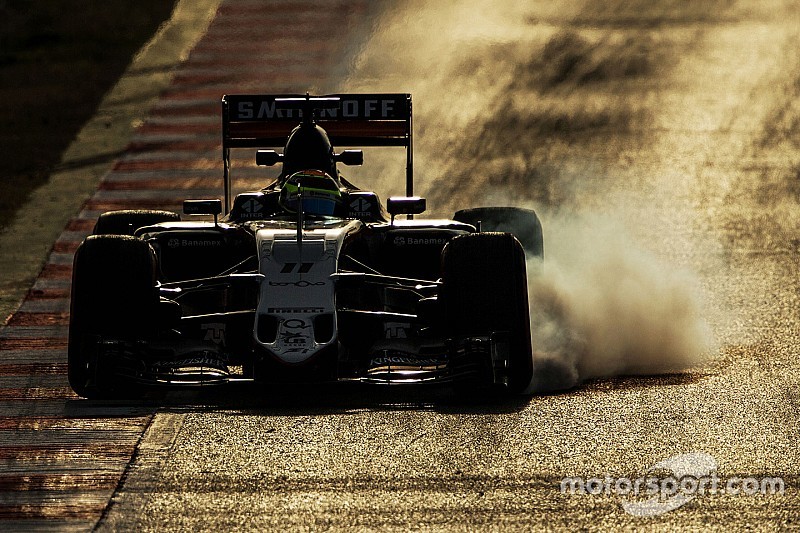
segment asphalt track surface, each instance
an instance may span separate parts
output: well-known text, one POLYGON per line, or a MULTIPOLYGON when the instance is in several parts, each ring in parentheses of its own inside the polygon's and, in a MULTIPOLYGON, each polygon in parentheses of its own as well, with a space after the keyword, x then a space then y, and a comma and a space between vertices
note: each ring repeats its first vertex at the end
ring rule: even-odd
MULTIPOLYGON (((792 2, 609 2, 556 2, 513 10, 515 38, 531 51, 480 43, 465 50, 489 64, 505 58, 551 76, 525 81, 523 69, 513 70, 515 82, 496 88, 539 97, 528 115, 474 114, 480 139, 502 169, 501 148, 524 155, 537 174, 508 173, 509 187, 512 194, 550 213, 577 205, 620 220, 632 239, 674 268, 693 271, 716 343, 708 361, 695 370, 667 375, 594 379, 567 391, 500 402, 453 403, 443 393, 317 389, 172 395, 136 403, 114 404, 78 400, 65 385, 65 348, 71 254, 102 210, 130 207, 178 207, 188 188, 196 198, 216 194, 220 176, 218 98, 225 92, 331 91, 344 87, 415 91, 420 186, 447 211, 503 184, 484 171, 452 188, 452 174, 481 164, 469 138, 447 144, 422 121, 438 118, 447 96, 426 107, 438 91, 423 81, 486 76, 481 61, 446 72, 427 72, 424 61, 410 66, 397 61, 398 50, 419 58, 413 42, 394 41, 392 50, 379 47, 436 15, 464 15, 476 25, 504 9, 482 12, 480 2, 450 14, 424 3, 277 2, 268 10, 259 1, 223 1, 217 16, 130 141, 127 150, 56 242, 40 278, 0 335, 0 443, 0 514, 7 529, 156 530, 381 528, 386 529, 798 529, 798 282, 797 183, 800 166, 800 56, 797 52, 800 13, 792 2), (785 485, 783 495, 702 495, 673 510, 642 517, 625 511, 623 496, 561 494, 563 477, 634 479, 649 474, 658 462, 689 453, 696 476, 710 457, 720 479, 781 477, 785 485), (455 154, 459 156, 425 172, 421 164, 455 154), (265 40, 263 28, 282 28, 277 38, 265 40), (404 86, 386 67, 408 77, 404 86)), ((235 162, 244 187, 263 179, 243 156, 235 162)), ((445 35, 454 17, 442 18, 436 35, 445 35)))

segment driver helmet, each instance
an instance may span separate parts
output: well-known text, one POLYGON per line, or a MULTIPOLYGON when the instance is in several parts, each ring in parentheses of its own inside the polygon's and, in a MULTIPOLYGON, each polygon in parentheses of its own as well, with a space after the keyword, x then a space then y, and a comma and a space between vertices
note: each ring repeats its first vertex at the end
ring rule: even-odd
POLYGON ((295 128, 291 133, 284 149, 282 174, 284 178, 303 170, 314 169, 325 172, 332 177, 339 177, 335 164, 333 148, 325 130, 313 123, 303 123, 295 128))
POLYGON ((304 214, 315 216, 333 216, 342 202, 342 194, 338 183, 328 174, 320 170, 308 169, 294 173, 285 180, 279 196, 279 203, 283 209, 289 212, 297 212, 301 201, 304 214))

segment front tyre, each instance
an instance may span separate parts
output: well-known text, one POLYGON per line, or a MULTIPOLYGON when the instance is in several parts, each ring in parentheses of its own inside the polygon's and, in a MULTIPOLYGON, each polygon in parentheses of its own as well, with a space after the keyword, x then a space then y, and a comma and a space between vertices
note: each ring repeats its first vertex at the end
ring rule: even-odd
POLYGON ((159 223, 179 221, 180 217, 177 213, 161 210, 119 210, 104 213, 100 215, 93 230, 93 235, 133 235, 137 229, 159 223))
POLYGON ((505 232, 513 234, 521 243, 529 260, 534 259, 542 260, 544 256, 543 231, 541 223, 536 213, 531 209, 512 207, 481 207, 457 211, 454 216, 454 220, 478 226, 482 232, 505 232))
POLYGON ((121 394, 126 386, 115 373, 115 361, 108 361, 98 349, 100 339, 131 340, 146 338, 154 331, 158 297, 156 282, 156 262, 153 250, 146 242, 131 236, 102 235, 88 237, 76 251, 73 266, 68 351, 68 375, 70 386, 78 395, 89 398, 112 397, 121 394))
POLYGON ((529 386, 533 373, 530 321, 525 254, 518 240, 511 233, 476 233, 456 237, 447 244, 442 255, 442 285, 440 297, 445 314, 445 325, 448 335, 456 339, 502 332, 508 333, 509 349, 506 372, 507 380, 506 392, 513 394, 521 393, 529 386))

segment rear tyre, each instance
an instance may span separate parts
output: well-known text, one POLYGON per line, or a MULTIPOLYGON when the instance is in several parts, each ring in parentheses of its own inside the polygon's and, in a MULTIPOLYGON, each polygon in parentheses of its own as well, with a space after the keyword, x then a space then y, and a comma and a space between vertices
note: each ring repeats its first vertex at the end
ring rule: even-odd
POLYGON ((98 340, 102 338, 128 340, 146 338, 154 330, 158 299, 155 256, 148 243, 130 236, 101 235, 88 237, 76 251, 73 265, 71 309, 68 350, 68 375, 70 386, 78 395, 89 398, 121 396, 130 392, 128 386, 118 378, 115 372, 115 362, 97 356, 98 340))
POLYGON ((482 207, 457 211, 454 216, 454 220, 478 226, 482 232, 503 232, 512 233, 522 244, 528 259, 538 258, 540 261, 544 256, 543 234, 541 222, 534 210, 512 207, 482 207))
POLYGON ((134 235, 134 232, 139 228, 163 222, 171 222, 180 220, 180 216, 176 213, 170 211, 154 210, 119 210, 101 214, 96 223, 93 232, 96 235, 134 235))
POLYGON ((512 395, 524 391, 530 383, 533 373, 530 321, 525 254, 518 240, 509 233, 476 233, 456 237, 448 243, 443 252, 442 261, 442 285, 440 297, 445 314, 445 323, 449 335, 457 338, 461 337, 486 335, 493 332, 509 332, 510 353, 507 370, 508 382, 505 390, 512 395))

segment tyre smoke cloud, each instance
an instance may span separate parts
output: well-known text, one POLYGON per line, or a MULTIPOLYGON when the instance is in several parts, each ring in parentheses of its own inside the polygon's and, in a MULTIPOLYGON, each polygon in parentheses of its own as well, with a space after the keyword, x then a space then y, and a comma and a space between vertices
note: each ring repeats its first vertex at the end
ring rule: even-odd
POLYGON ((635 240, 619 223, 597 213, 587 213, 582 215, 543 217, 547 258, 542 275, 529 275, 529 293, 534 351, 535 373, 530 392, 548 392, 572 387, 587 379, 626 375, 648 375, 678 372, 701 364, 715 348, 711 328, 703 318, 702 292, 697 279, 691 272, 675 268, 641 246, 635 245, 635 240))
MULTIPOLYGON (((613 175, 613 165, 595 159, 596 151, 606 148, 605 137, 626 132, 649 119, 641 102, 614 89, 630 80, 662 73, 664 63, 653 35, 598 42, 578 31, 560 29, 557 23, 581 7, 565 1, 534 7, 505 2, 408 0, 382 17, 355 64, 344 90, 411 92, 414 97, 415 129, 415 164, 418 194, 427 195, 435 216, 451 217, 455 210, 469 207, 510 205, 535 209, 542 220, 545 238, 545 263, 541 276, 529 276, 535 376, 528 392, 546 392, 571 388, 590 378, 678 372, 701 364, 716 348, 703 313, 708 308, 698 277, 651 249, 656 243, 643 241, 642 235, 658 235, 670 229, 641 227, 665 222, 643 219, 641 212, 626 212, 625 206, 647 202, 632 185, 613 175), (435 29, 419 21, 436 21, 435 29)), ((394 184, 403 184, 401 161, 369 152, 369 173, 359 182, 372 183, 383 195, 403 193, 394 184)))

